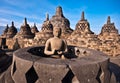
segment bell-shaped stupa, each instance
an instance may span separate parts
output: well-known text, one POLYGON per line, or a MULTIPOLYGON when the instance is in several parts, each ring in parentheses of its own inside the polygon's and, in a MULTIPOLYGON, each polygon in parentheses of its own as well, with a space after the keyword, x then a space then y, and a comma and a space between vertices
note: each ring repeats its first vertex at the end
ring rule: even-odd
POLYGON ((20 30, 15 37, 16 38, 29 38, 27 39, 31 38, 34 38, 34 35, 31 31, 31 29, 28 23, 27 24, 27 19, 25 17, 24 22, 25 23, 21 26, 20 30))
POLYGON ((11 24, 10 29, 9 27, 7 33, 6 38, 12 38, 16 35, 17 31, 16 27, 14 26, 14 22, 12 20, 12 26, 11 24))
POLYGON ((50 39, 48 38, 53 37, 53 26, 49 20, 49 15, 47 13, 46 18, 46 19, 43 24, 41 28, 40 32, 36 33, 34 40, 35 39, 36 39, 42 42, 43 43, 45 43, 47 39, 50 39))
POLYGON ((6 38, 9 27, 8 24, 7 25, 3 32, 1 36, 2 38, 6 38))
POLYGON ((57 27, 62 29, 62 35, 60 35, 64 38, 68 37, 72 32, 73 31, 70 27, 70 23, 68 19, 64 17, 66 16, 63 15, 62 7, 58 6, 56 9, 56 14, 53 16, 52 17, 50 20, 50 21, 53 25, 53 27, 57 27))
POLYGON ((108 16, 107 21, 107 23, 103 25, 101 32, 99 35, 99 38, 102 40, 119 40, 119 35, 118 31, 115 26, 113 22, 112 24, 111 21, 110 16, 108 16))
POLYGON ((31 29, 31 32, 34 34, 38 32, 39 32, 37 28, 35 22, 34 25, 31 29))
POLYGON ((79 46, 83 47, 94 48, 98 49, 99 47, 99 45, 101 45, 100 41, 97 37, 97 35, 96 35, 90 30, 90 26, 89 22, 85 19, 84 12, 82 12, 81 18, 76 25, 75 29, 72 34, 68 37, 68 44, 76 45, 79 46))

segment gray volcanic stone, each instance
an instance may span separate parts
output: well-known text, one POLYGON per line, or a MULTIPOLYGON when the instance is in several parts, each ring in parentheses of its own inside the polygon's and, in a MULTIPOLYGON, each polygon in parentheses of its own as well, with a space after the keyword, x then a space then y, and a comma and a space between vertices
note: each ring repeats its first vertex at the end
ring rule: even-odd
POLYGON ((111 78, 110 72, 108 67, 109 59, 106 55, 100 52, 84 48, 74 47, 68 47, 69 49, 68 53, 72 51, 70 50, 74 50, 75 52, 72 53, 76 53, 75 49, 76 48, 81 52, 80 50, 86 51, 87 56, 78 57, 76 54, 77 58, 65 59, 56 59, 48 57, 43 54, 44 48, 45 47, 31 47, 29 48, 25 48, 17 50, 14 54, 12 66, 11 73, 12 71, 12 77, 15 82, 16 83, 54 83, 106 83, 115 82, 114 75, 113 73, 111 78), (37 54, 38 53, 40 54, 37 54), (19 78, 20 77, 22 78, 19 78))
POLYGON ((14 83, 13 79, 12 81, 11 72, 11 66, 10 66, 12 62, 12 56, 7 55, 5 52, 5 50, 0 50, 0 83, 14 83))
POLYGON ((53 83, 57 83, 55 82, 60 83, 61 83, 61 81, 67 73, 69 70, 64 63, 61 63, 64 61, 58 60, 53 60, 49 58, 50 60, 45 59, 36 61, 34 64, 34 67, 39 77, 39 78, 36 83, 51 83, 49 82, 53 83))
MULTIPOLYGON (((29 61, 29 60, 31 60, 31 56, 28 55, 28 53, 24 53, 24 55, 21 58, 18 58, 19 57, 13 56, 13 63, 12 63, 12 69, 11 70, 12 70, 12 77, 15 82, 15 83, 27 83, 27 80, 26 80, 25 74, 32 66, 33 63, 32 61, 29 61), (28 61, 24 59, 22 59, 23 57, 24 56, 24 58, 28 59, 28 61), (25 56, 24 55, 25 55, 25 56), (28 57, 27 57, 28 56, 28 57), (20 78, 19 78, 20 77, 20 78), (18 81, 19 80, 19 81, 18 81)), ((18 56, 23 53, 18 53, 18 56)), ((17 52, 17 51, 16 51, 17 52)))
POLYGON ((115 56, 117 57, 110 57, 109 70, 110 68, 111 74, 112 72, 115 76, 114 78, 112 75, 113 79, 116 78, 116 83, 119 83, 120 81, 120 56, 115 56))

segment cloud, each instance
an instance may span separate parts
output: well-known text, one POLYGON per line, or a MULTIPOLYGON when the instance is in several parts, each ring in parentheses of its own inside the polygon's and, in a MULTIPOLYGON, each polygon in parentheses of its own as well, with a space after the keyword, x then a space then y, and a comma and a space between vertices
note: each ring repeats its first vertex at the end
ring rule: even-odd
POLYGON ((40 19, 40 17, 36 15, 30 15, 30 16, 26 14, 23 14, 18 12, 5 9, 0 9, 0 14, 4 14, 11 15, 24 18, 25 17, 31 19, 39 20, 43 20, 44 19, 40 19))
POLYGON ((10 21, 10 20, 2 18, 0 20, 0 26, 6 26, 10 21))
POLYGON ((17 6, 18 5, 18 1, 16 0, 4 0, 5 2, 11 5, 17 6))
MULTIPOLYGON (((0 24, 2 26, 6 26, 8 24, 10 27, 11 25, 11 23, 12 21, 8 19, 2 18, 1 17, 0 24)), ((18 22, 14 22, 14 24, 18 29, 20 27, 22 23, 18 22)))
POLYGON ((4 0, 4 2, 12 6, 21 8, 25 9, 23 8, 29 8, 29 7, 34 5, 32 1, 29 1, 29 2, 26 0, 4 0), (23 5, 24 5, 24 6, 23 7, 23 5))

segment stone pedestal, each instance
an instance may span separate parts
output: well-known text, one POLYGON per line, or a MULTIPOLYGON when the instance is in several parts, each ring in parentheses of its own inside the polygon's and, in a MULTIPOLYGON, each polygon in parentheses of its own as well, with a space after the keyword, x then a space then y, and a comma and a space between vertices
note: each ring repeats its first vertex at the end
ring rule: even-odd
POLYGON ((114 80, 115 79, 116 79, 116 83, 120 83, 120 54, 119 56, 113 57, 110 58, 110 61, 109 66, 111 73, 113 73, 115 76, 114 80))
POLYGON ((30 48, 26 48, 20 49, 15 52, 14 52, 12 65, 11 72, 12 77, 15 83, 110 83, 110 73, 108 67, 109 58, 104 54, 100 52, 84 48, 74 47, 68 47, 69 53, 68 53, 69 55, 67 56, 73 55, 77 56, 77 58, 65 59, 56 59, 48 57, 45 57, 44 52, 43 54, 44 48, 45 47, 28 47, 30 48))

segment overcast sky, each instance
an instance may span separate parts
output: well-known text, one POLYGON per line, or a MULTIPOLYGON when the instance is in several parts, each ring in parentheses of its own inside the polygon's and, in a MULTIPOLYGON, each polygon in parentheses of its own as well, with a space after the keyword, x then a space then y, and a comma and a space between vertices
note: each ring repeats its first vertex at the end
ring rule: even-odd
POLYGON ((17 28, 21 28, 20 27, 23 23, 24 17, 26 17, 31 27, 35 22, 37 26, 40 30, 40 28, 42 24, 45 19, 45 14, 48 13, 49 13, 50 19, 55 13, 55 11, 57 6, 61 6, 63 10, 64 15, 68 20, 69 18, 71 28, 74 29, 76 24, 80 19, 81 15, 81 12, 84 11, 85 13, 85 17, 88 21, 90 23, 90 27, 92 31, 93 31, 97 34, 100 33, 102 27, 106 22, 108 16, 111 16, 111 21, 115 23, 116 28, 119 29, 119 33, 120 31, 120 0, 0 0, 0 26, 6 26, 6 24, 7 24, 11 25, 11 21, 14 21, 17 28))

